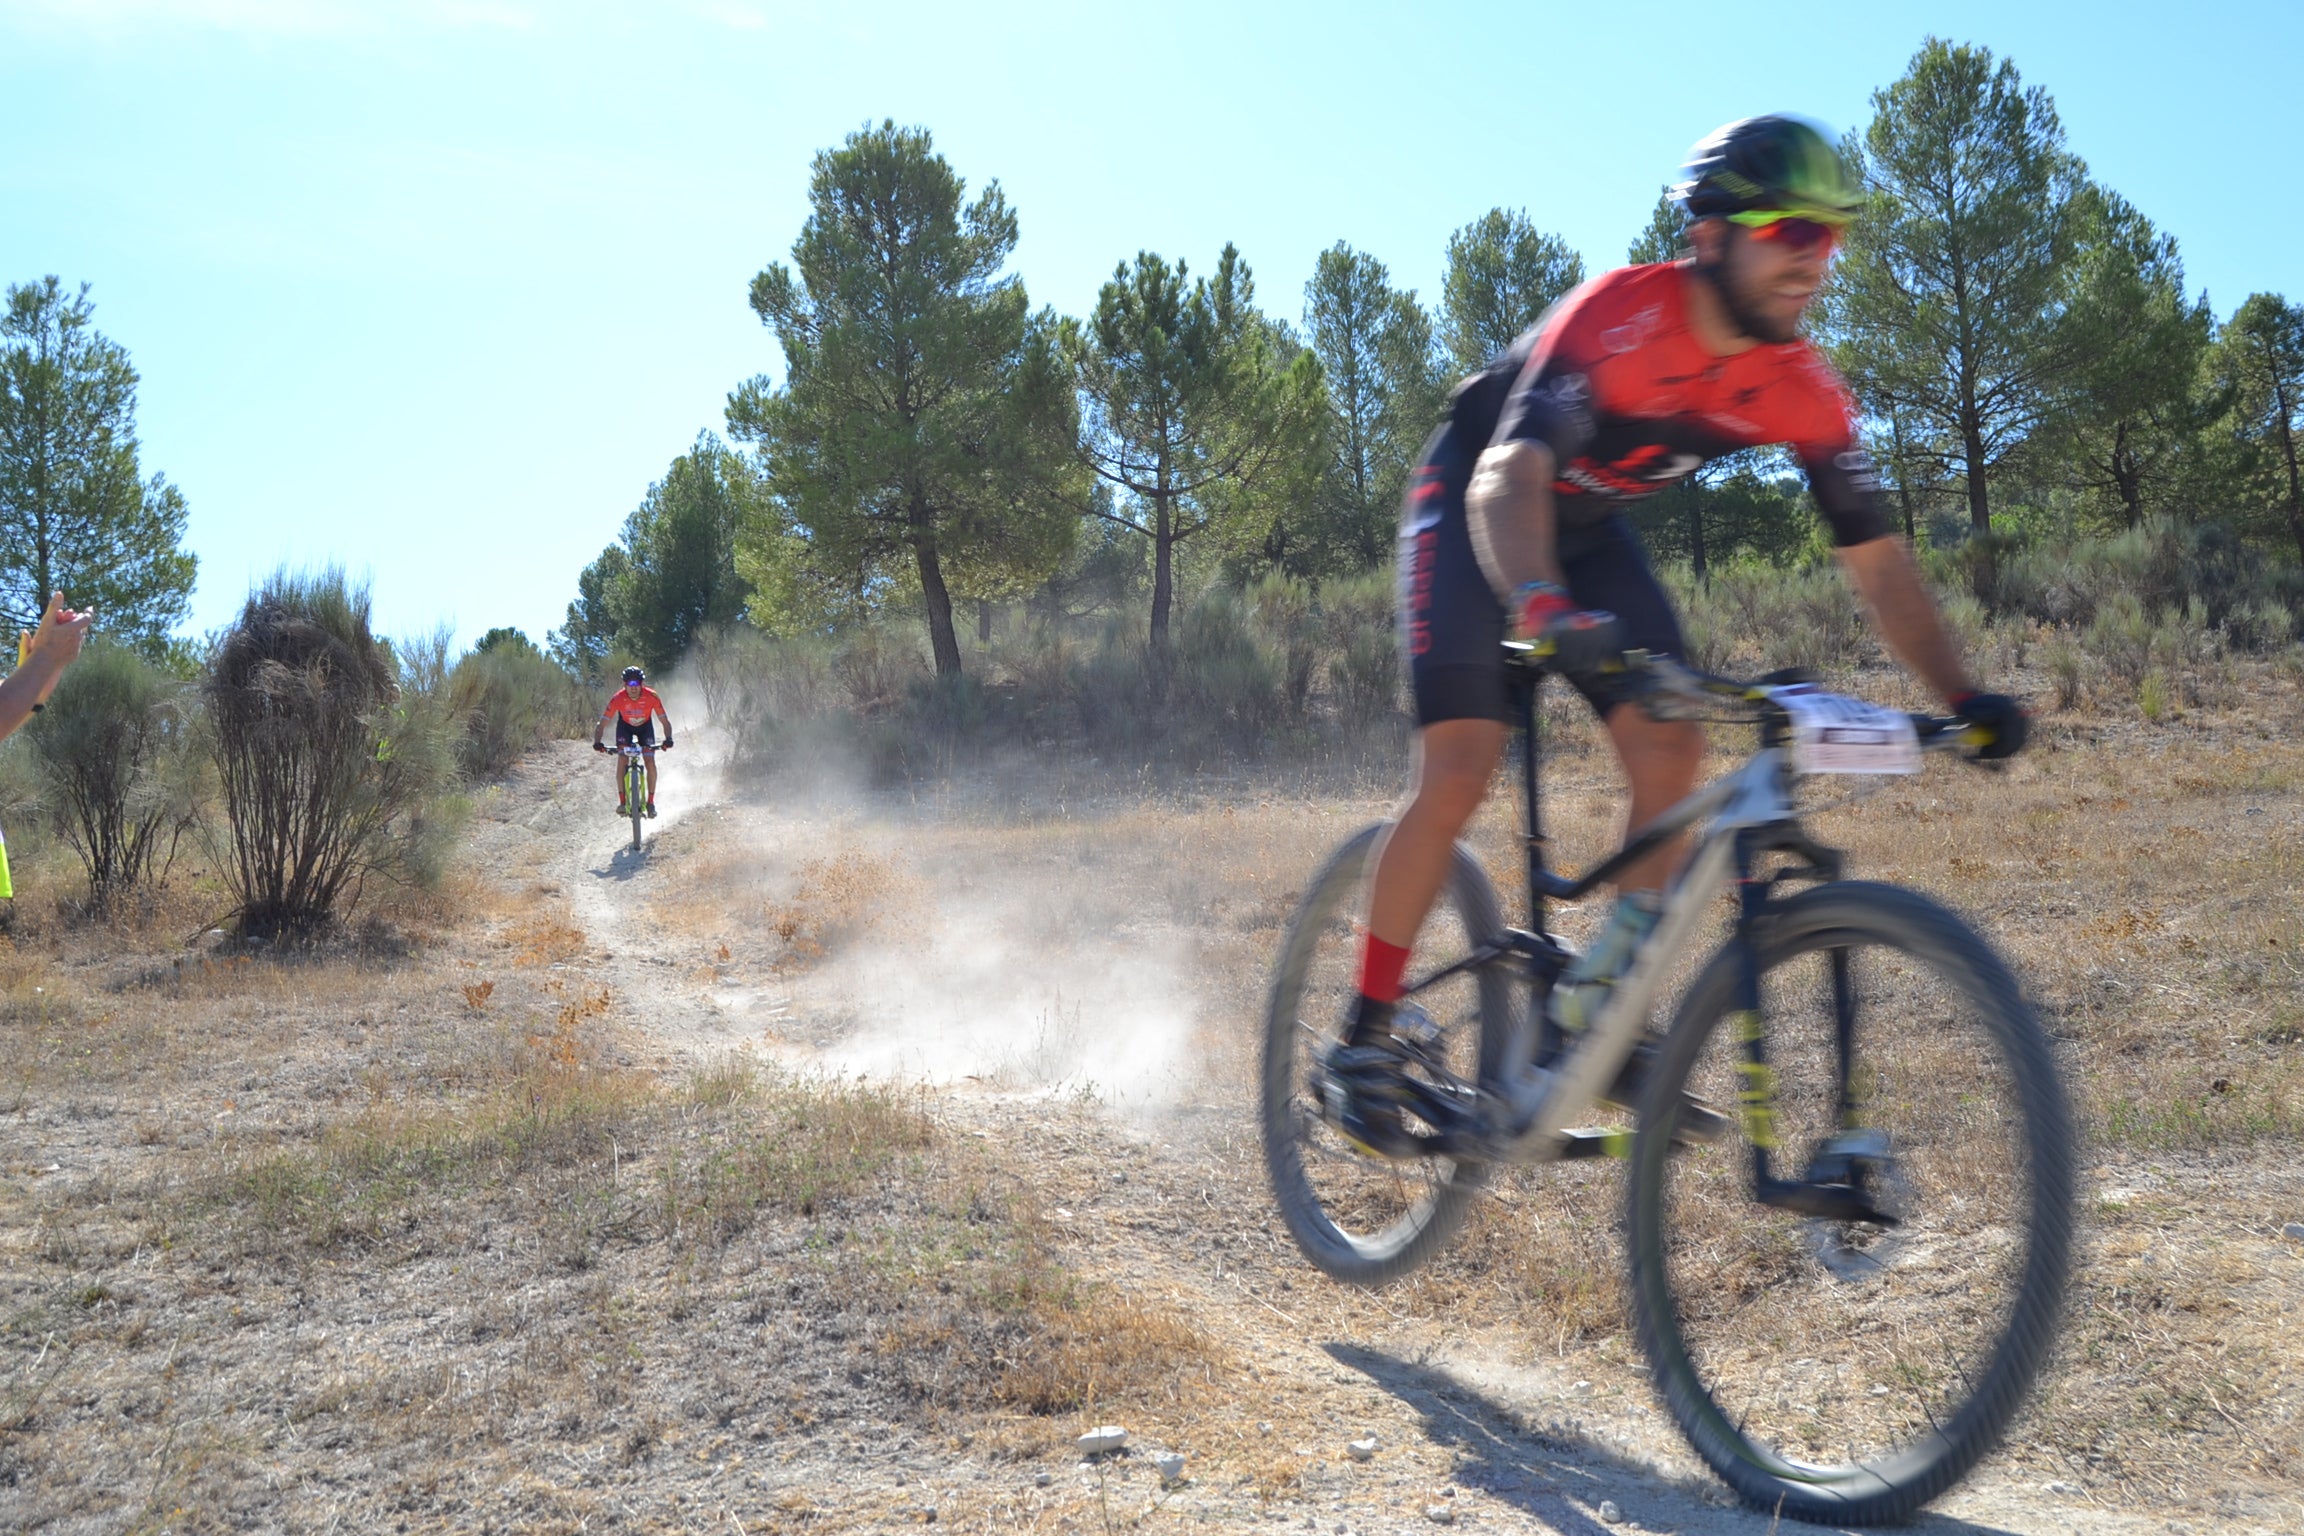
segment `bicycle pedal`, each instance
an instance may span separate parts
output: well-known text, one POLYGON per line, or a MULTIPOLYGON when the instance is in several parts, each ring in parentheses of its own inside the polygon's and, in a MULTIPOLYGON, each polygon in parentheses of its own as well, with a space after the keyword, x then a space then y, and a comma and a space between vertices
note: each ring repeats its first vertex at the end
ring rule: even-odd
POLYGON ((1623 1130, 1589 1129, 1570 1129, 1562 1133, 1561 1160, 1581 1160, 1629 1157, 1635 1133, 1623 1130))

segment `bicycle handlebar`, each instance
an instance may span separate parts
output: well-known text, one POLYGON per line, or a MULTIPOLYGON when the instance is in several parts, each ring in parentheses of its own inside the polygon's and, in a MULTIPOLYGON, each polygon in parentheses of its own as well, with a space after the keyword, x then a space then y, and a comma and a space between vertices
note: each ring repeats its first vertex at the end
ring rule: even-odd
MULTIPOLYGON (((1602 676, 1625 672, 1638 674, 1642 687, 1638 701, 1654 718, 1670 718, 1658 710, 1668 708, 1673 699, 1710 706, 1740 706, 1754 711, 1756 719, 1782 718, 1784 710, 1769 697, 1772 689, 1814 682, 1802 669, 1789 669, 1750 681, 1715 674, 1642 650, 1621 652, 1616 665, 1601 668, 1602 676)), ((1940 749, 1984 744, 1965 740, 1974 723, 1959 715, 1938 716, 1907 711, 1921 747, 1940 749)), ((1539 670, 1552 669, 1536 642, 1506 640, 1507 664, 1539 670)))

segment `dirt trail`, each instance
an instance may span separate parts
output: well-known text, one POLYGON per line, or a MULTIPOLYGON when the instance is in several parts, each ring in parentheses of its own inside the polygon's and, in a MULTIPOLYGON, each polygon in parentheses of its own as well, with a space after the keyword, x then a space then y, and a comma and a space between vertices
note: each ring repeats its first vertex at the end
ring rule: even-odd
MULTIPOLYGON (((1218 1527, 1279 1522, 1332 1532, 1423 1529, 1443 1509, 1451 1523, 1582 1536, 1613 1529, 1760 1536, 1773 1522, 1729 1506, 1646 1395, 1630 1365, 1595 1386, 1590 1362, 1508 1336, 1450 1337, 1398 1296, 1345 1292, 1302 1263, 1270 1213, 1236 1062, 1207 1041, 1246 1029, 1243 997, 1183 982, 1191 958, 1232 943, 1223 905, 1199 891, 1165 919, 1141 895, 1120 895, 1115 910, 1146 913, 1109 927, 1094 902, 1190 852, 1152 840, 1131 864, 1125 844, 1141 835, 1124 812, 1067 811, 1061 833, 1006 817, 945 822, 910 800, 774 806, 723 799, 708 751, 670 760, 647 847, 628 853, 608 812, 608 774, 573 744, 531 762, 490 855, 554 888, 622 976, 644 976, 645 1023, 631 1054, 670 1069, 744 1049, 806 1069, 934 1080, 940 1120, 1033 1180, 1066 1262, 1083 1274, 1172 1302, 1243 1365, 1237 1400, 1193 1429, 1194 1479, 1167 1496, 1144 1464, 1079 1476, 1128 1479, 1131 1506, 1218 1527), (930 887, 875 886, 865 895, 905 908, 906 927, 879 931, 837 963, 780 975, 767 934, 705 940, 651 928, 650 910, 751 861, 758 889, 787 889, 811 861, 870 860, 896 846, 930 887), (958 1026, 930 976, 986 939, 983 925, 1058 910, 1081 913, 1081 926, 1050 948, 1000 950, 1006 1016, 992 1032, 958 1026), (1174 1027, 1150 1065, 1110 1060, 1115 1008, 1174 1027), (1297 1471, 1296 1494, 1268 1503, 1234 1473, 1280 1463, 1297 1471), (1008 853, 998 888, 969 889, 963 874, 991 836, 1008 853), (1046 848, 1060 840, 1107 873, 1090 887, 1067 883, 1046 848), (1344 1442, 1373 1432, 1383 1447, 1372 1463, 1350 1462, 1344 1442), (925 1042, 912 1056, 886 1047, 910 1028, 925 1042), (1162 985, 1180 994, 1163 1002, 1136 994, 1162 985)), ((1918 1531, 2124 1533, 2286 1529, 2288 1513, 2212 1520, 2121 1512, 2073 1482, 2011 1472, 2001 1458, 1915 1524, 1918 1531)), ((965 1012, 990 983, 946 972, 965 1012)))

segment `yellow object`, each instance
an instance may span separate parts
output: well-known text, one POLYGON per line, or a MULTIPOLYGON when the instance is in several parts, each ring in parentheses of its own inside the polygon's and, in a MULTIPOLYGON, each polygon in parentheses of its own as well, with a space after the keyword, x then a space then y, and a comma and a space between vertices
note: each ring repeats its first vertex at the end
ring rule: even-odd
POLYGON ((0 899, 9 899, 13 897, 12 881, 9 872, 6 855, 4 837, 0 837, 0 899))

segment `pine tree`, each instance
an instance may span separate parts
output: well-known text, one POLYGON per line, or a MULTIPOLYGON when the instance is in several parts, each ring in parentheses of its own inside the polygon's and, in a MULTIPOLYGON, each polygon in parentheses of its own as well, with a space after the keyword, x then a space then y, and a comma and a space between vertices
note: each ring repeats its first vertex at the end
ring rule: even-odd
POLYGON ((919 590, 939 676, 955 676, 962 667, 952 610, 959 573, 979 595, 1036 581, 1058 566, 1075 528, 1074 409, 1067 375, 1055 358, 1053 319, 1032 316, 1021 280, 1001 273, 1018 237, 1017 218, 995 182, 964 205, 965 186, 925 131, 886 124, 857 132, 815 161, 809 218, 786 266, 772 263, 753 282, 751 305, 777 337, 788 370, 782 387, 757 378, 732 395, 727 416, 737 438, 759 445, 781 521, 773 533, 804 539, 813 565, 868 586, 900 561, 919 590))
POLYGON ((2067 150, 2053 104, 2043 90, 2024 87, 2014 66, 1983 49, 1928 40, 1900 80, 1873 95, 1875 115, 1862 140, 1844 146, 1865 165, 1874 190, 1865 214, 1852 228, 1828 295, 1824 326, 1835 360, 1873 416, 1896 417, 1913 428, 1910 453, 1944 455, 1931 469, 1964 483, 1972 528, 1990 532, 1991 481, 2048 419, 2075 357, 2076 332, 2067 322, 2067 266, 2073 255, 2083 167, 2067 150))
POLYGON ((1505 349, 1555 301, 1584 280, 1583 260, 1559 237, 1539 230, 1524 211, 1498 208, 1454 232, 1447 247, 1440 340, 1459 377, 1476 371, 1505 349))
POLYGON ((142 479, 134 421, 137 374, 124 349, 95 330, 87 284, 72 295, 53 275, 39 282, 10 286, 0 326, 0 624, 20 632, 36 626, 50 592, 64 590, 76 607, 94 609, 107 632, 155 650, 185 614, 196 572, 196 557, 180 548, 188 513, 181 493, 158 475, 142 479))

